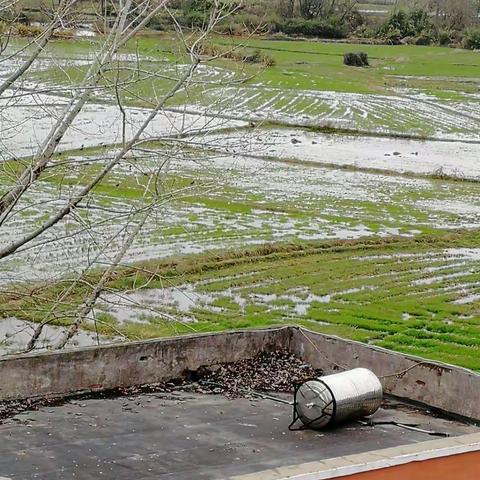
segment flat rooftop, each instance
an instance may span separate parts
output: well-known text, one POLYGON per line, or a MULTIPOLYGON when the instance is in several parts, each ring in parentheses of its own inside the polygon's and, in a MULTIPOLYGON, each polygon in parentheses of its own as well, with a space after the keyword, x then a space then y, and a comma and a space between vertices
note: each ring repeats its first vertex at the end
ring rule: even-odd
MULTIPOLYGON (((292 413, 292 406, 265 399, 236 398, 230 399, 224 396, 190 393, 180 390, 169 393, 152 393, 118 398, 77 400, 53 407, 43 407, 36 411, 27 411, 0 422, 0 478, 63 480, 73 478, 89 480, 108 479, 128 480, 167 479, 183 480, 200 479, 227 479, 283 466, 299 464, 423 442, 439 438, 420 431, 408 430, 395 425, 366 426, 355 422, 325 431, 289 431, 292 413)), ((423 410, 389 400, 372 418, 376 422, 397 422, 417 425, 420 429, 457 436, 479 432, 480 428, 457 421, 434 416, 423 410)), ((276 397, 292 400, 293 395, 275 393, 276 397)))

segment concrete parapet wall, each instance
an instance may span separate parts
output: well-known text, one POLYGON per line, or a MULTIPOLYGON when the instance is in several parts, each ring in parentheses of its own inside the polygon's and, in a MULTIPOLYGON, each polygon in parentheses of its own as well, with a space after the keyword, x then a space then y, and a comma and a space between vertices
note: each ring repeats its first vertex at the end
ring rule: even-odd
POLYGON ((327 373, 360 367, 368 368, 381 378, 385 393, 407 400, 421 403, 448 413, 480 421, 480 375, 469 370, 391 351, 357 342, 320 334, 303 329, 295 328, 291 345, 292 351, 316 368, 321 368, 327 373))
POLYGON ((401 354, 356 342, 320 334, 295 327, 285 327, 277 329, 249 330, 216 334, 196 335, 48 353, 23 355, 0 358, 0 401, 52 395, 63 395, 86 390, 98 390, 160 382, 179 377, 186 371, 194 371, 201 367, 226 362, 233 362, 252 357, 264 350, 288 349, 316 367, 330 372, 359 367, 369 368, 381 378, 386 393, 417 402, 454 414, 480 421, 480 375, 468 370, 401 354))
POLYGON ((221 334, 197 335, 96 347, 49 353, 23 355, 0 358, 0 400, 8 400, 53 395, 59 395, 88 390, 98 390, 160 382, 180 377, 186 370, 195 371, 201 367, 226 362, 233 362, 252 357, 262 351, 288 347, 292 332, 289 328, 260 330, 232 332, 221 334))

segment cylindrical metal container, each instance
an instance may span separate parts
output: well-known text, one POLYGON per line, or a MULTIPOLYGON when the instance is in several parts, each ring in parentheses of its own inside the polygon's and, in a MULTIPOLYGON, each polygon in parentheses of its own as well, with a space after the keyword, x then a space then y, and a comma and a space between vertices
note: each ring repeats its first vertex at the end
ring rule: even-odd
POLYGON ((371 415, 377 411, 381 404, 383 396, 383 389, 379 379, 374 373, 367 369, 359 368, 352 370, 326 376, 303 383, 296 391, 295 407, 296 413, 304 425, 309 428, 320 429, 332 424, 360 418, 366 416, 371 415))

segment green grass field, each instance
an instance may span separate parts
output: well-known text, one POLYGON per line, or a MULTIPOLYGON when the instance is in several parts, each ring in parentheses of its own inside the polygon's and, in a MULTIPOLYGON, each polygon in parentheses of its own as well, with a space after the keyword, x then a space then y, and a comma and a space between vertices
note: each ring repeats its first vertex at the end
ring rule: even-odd
MULTIPOLYGON (((394 87, 415 88, 441 97, 458 99, 458 95, 477 92, 480 75, 479 52, 441 47, 366 45, 323 43, 316 41, 277 41, 261 39, 245 39, 217 37, 210 41, 235 48, 258 49, 272 57, 276 64, 271 67, 245 65, 229 60, 215 61, 216 66, 254 76, 247 82, 297 90, 308 89, 324 91, 329 90, 341 92, 389 94, 394 87), (364 69, 343 66, 343 53, 364 50, 369 56, 371 67, 364 69)), ((142 37, 125 49, 125 53, 141 55, 155 61, 159 60, 174 63, 182 63, 187 60, 178 51, 174 37, 165 34, 142 37)), ((94 51, 100 40, 54 40, 49 46, 48 54, 75 57, 94 51)), ((69 78, 63 76, 59 70, 51 81, 74 81, 79 74, 72 68, 65 71, 69 78)), ((137 87, 144 94, 148 94, 148 87, 142 84, 137 87)), ((45 78, 53 72, 47 71, 45 78)))
MULTIPOLYGON (((479 52, 437 46, 429 47, 406 45, 397 46, 324 43, 311 40, 294 41, 213 37, 210 42, 235 48, 258 49, 272 57, 275 62, 275 66, 267 67, 241 64, 232 60, 217 60, 214 65, 255 76, 247 83, 258 83, 292 89, 330 90, 339 92, 388 94, 393 87, 413 87, 445 97, 455 94, 477 92, 480 72, 479 52), (359 50, 366 51, 371 62, 371 67, 365 69, 343 66, 343 53, 359 50)), ((183 63, 188 60, 179 52, 177 40, 168 33, 141 37, 124 48, 124 53, 140 56, 140 60, 165 61, 172 63, 183 63)), ((96 50, 102 39, 75 39, 50 41, 46 54, 58 57, 72 57, 86 55, 96 50)), ((54 80, 61 80, 61 72, 57 72, 58 76, 54 80)), ((66 70, 69 75, 75 70, 66 70)))
POLYGON ((312 41, 272 41, 255 39, 242 42, 243 45, 266 52, 275 60, 276 65, 261 72, 255 81, 284 88, 326 90, 356 93, 377 93, 388 94, 393 87, 407 87, 416 88, 445 97, 450 88, 459 93, 477 91, 480 74, 480 60, 477 52, 439 47, 397 46, 382 46, 323 43, 312 41), (368 54, 371 64, 371 68, 364 69, 344 66, 342 60, 346 52, 363 50, 368 54), (399 75, 412 78, 399 79, 399 75))
MULTIPOLYGON (((167 190, 186 187, 195 179, 196 185, 168 205, 168 213, 178 221, 157 221, 154 228, 149 230, 149 243, 163 245, 203 241, 211 247, 208 253, 146 262, 127 269, 120 269, 107 292, 128 292, 140 285, 148 285, 137 295, 174 291, 193 302, 185 312, 177 303, 159 300, 152 305, 155 311, 146 312, 133 304, 125 307, 137 320, 120 322, 107 306, 99 305, 96 324, 87 324, 86 328, 112 335, 123 334, 132 339, 196 332, 290 324, 299 324, 318 331, 480 370, 480 314, 477 297, 480 293, 480 238, 478 230, 460 230, 450 233, 438 227, 442 224, 462 226, 465 216, 426 210, 419 206, 432 201, 440 203, 469 202, 479 197, 479 182, 445 180, 426 177, 419 179, 354 171, 341 171, 272 160, 256 164, 251 174, 241 165, 228 165, 224 159, 218 165, 207 157, 203 166, 194 151, 195 163, 174 165, 164 183, 167 190), (354 229, 360 223, 371 239, 306 241, 299 238, 354 229), (224 250, 227 245, 245 245, 253 240, 260 241, 268 246, 224 250), (368 200, 355 200, 351 194, 359 188, 368 200), (285 187, 296 179, 299 183, 294 195, 285 187), (389 229, 411 236, 406 238, 392 236, 389 229), (309 183, 319 188, 314 196, 308 188, 309 183), (163 313, 180 321, 164 321, 163 313), (251 175, 252 184, 238 180, 251 175), (342 182, 344 190, 338 190, 338 182, 342 182)), ((50 285, 22 286, 1 296, 0 314, 40 322, 61 297, 61 313, 53 322, 58 325, 68 324, 72 313, 87 289, 80 287, 64 298, 63 293, 70 283, 66 281, 50 285)), ((120 171, 110 176, 95 192, 95 204, 104 207, 138 201, 143 197, 146 177, 141 173, 132 176, 120 171)), ((101 166, 102 150, 93 148, 82 152, 83 158, 90 158, 88 168, 74 169, 68 164, 54 175, 47 173, 41 182, 47 190, 85 184, 101 166)), ((80 152, 68 152, 58 157, 58 161, 75 160, 80 152)), ((138 171, 147 170, 151 160, 143 159, 144 165, 137 164, 138 171)), ((44 216, 29 219, 29 223, 45 221, 44 216)))
MULTIPOLYGON (((273 67, 224 59, 210 62, 206 58, 193 83, 169 101, 169 108, 183 106, 255 121, 273 120, 280 124, 336 128, 362 132, 410 135, 420 138, 453 138, 479 135, 480 100, 476 94, 480 85, 480 64, 478 52, 439 47, 350 45, 309 41, 281 41, 214 37, 209 42, 248 52, 259 51, 273 59, 273 67), (371 65, 367 68, 346 67, 343 63, 343 53, 361 49, 368 53, 371 65)), ((93 100, 114 102, 116 93, 111 85, 117 80, 125 84, 118 92, 126 105, 151 107, 158 96, 167 91, 184 70, 189 60, 178 49, 178 44, 170 34, 143 36, 127 47, 117 68, 105 73, 104 78, 100 83, 106 90, 93 95, 93 100)), ((33 74, 34 79, 53 88, 80 83, 88 66, 73 61, 43 69, 33 74)), ((58 57, 65 56, 80 60, 87 58, 98 44, 99 39, 77 41, 74 45, 64 40, 53 41, 48 53, 58 57)))

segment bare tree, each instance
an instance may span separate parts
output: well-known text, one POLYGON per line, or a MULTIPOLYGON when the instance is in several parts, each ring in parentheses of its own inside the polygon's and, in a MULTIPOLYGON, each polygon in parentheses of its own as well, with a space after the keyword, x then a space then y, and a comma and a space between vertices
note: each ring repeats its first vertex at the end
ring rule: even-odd
MULTIPOLYGON (((99 91, 109 95, 116 104, 121 134, 111 153, 98 161, 98 166, 87 180, 72 186, 61 186, 57 197, 51 197, 34 206, 42 210, 41 220, 35 222, 0 246, 0 262, 30 251, 39 251, 62 239, 74 239, 80 235, 90 236, 94 255, 88 257, 85 268, 79 272, 45 314, 33 333, 28 349, 34 349, 44 327, 61 315, 65 315, 65 310, 60 308, 71 290, 80 284, 86 287, 85 298, 70 314, 72 324, 56 345, 61 349, 72 339, 92 313, 98 299, 128 251, 150 218, 175 195, 180 195, 190 187, 182 187, 173 191, 163 188, 162 179, 167 171, 171 156, 183 154, 181 148, 174 149, 163 159, 161 155, 148 172, 143 194, 128 210, 108 209, 95 202, 95 192, 122 164, 135 169, 140 168, 135 161, 146 150, 142 147, 146 139, 151 139, 151 128, 159 116, 165 115, 167 121, 172 123, 173 137, 203 134, 216 121, 214 117, 190 118, 186 112, 177 114, 173 121, 167 108, 168 102, 181 92, 186 92, 196 81, 196 73, 202 64, 212 58, 205 56, 204 46, 210 33, 239 7, 236 3, 214 0, 206 22, 200 31, 184 33, 169 9, 169 0, 127 0, 113 1, 101 10, 111 12, 111 25, 79 83, 62 92, 62 97, 50 97, 61 92, 45 89, 45 95, 30 91, 24 84, 28 72, 36 67, 57 29, 66 27, 74 14, 77 0, 61 0, 52 13, 50 22, 30 41, 23 45, 11 44, 10 29, 4 32, 3 55, 0 59, 0 66, 12 60, 14 66, 4 78, 0 78, 0 118, 14 112, 28 99, 54 119, 51 126, 39 140, 31 156, 18 157, 15 152, 4 152, 7 158, 14 159, 4 165, 14 182, 0 183, 0 231, 12 231, 11 227, 32 204, 36 189, 42 179, 61 174, 67 175, 69 167, 80 171, 89 164, 76 159, 71 165, 58 158, 59 146, 76 128, 76 122, 88 107, 93 95, 99 91), (123 66, 118 60, 123 48, 146 26, 151 19, 160 13, 169 16, 176 28, 178 39, 189 61, 174 76, 168 71, 162 71, 164 64, 154 71, 144 71, 138 61, 135 66, 123 66), (148 100, 150 108, 142 111, 140 121, 133 121, 122 97, 136 81, 147 78, 168 79, 170 86, 162 94, 148 100), (101 276, 93 284, 88 278, 88 272, 99 265, 98 259, 101 254, 109 259, 101 276), (101 241, 94 233, 96 226, 101 228, 119 219, 122 225, 113 233, 103 234, 101 241), (103 213, 99 220, 92 214, 99 210, 103 213), (71 232, 67 222, 74 222, 76 226, 71 232), (51 98, 61 103, 48 106, 51 98), (67 229, 62 233, 62 224, 67 229)), ((12 4, 0 3, 0 9, 12 8, 12 4)), ((16 117, 18 125, 27 120, 16 117)), ((172 131, 166 136, 172 138, 172 131)))
POLYGON ((354 12, 359 2, 356 0, 281 0, 278 8, 280 13, 285 15, 288 18, 297 15, 309 20, 321 18, 322 19, 328 19, 335 15, 342 21, 354 12))
POLYGON ((480 3, 476 0, 427 0, 427 7, 434 15, 436 22, 441 26, 448 29, 452 29, 461 30, 473 24, 478 23, 479 19, 479 11, 480 3))

